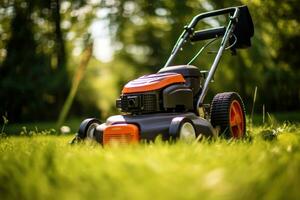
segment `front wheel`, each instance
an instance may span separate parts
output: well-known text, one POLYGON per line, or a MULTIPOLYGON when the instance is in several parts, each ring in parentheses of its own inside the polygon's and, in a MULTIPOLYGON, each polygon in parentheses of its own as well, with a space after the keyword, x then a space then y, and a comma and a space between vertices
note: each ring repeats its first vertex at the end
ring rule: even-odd
POLYGON ((223 93, 218 93, 213 99, 211 106, 211 123, 215 128, 220 127, 220 135, 229 138, 233 137, 234 138, 241 138, 245 136, 246 130, 245 110, 243 102, 239 94, 234 92, 227 92, 223 93))
POLYGON ((189 143, 195 140, 196 138, 196 133, 195 128, 191 119, 183 117, 175 117, 172 121, 169 128, 169 134, 172 139, 178 139, 185 142, 189 143))
POLYGON ((95 131, 98 125, 102 124, 101 123, 98 119, 92 118, 87 118, 89 119, 85 119, 80 125, 78 133, 78 137, 81 139, 96 139, 95 136, 95 131))

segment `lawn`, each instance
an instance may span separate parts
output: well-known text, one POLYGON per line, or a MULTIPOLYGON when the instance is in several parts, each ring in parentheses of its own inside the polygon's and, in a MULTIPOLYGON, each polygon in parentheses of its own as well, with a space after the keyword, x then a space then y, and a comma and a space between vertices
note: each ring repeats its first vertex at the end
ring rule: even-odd
POLYGON ((300 125, 290 124, 280 124, 278 125, 253 127, 250 131, 251 138, 241 141, 231 141, 220 139, 213 141, 205 140, 197 143, 189 144, 180 143, 170 144, 159 141, 152 144, 143 144, 132 146, 109 147, 103 148, 97 144, 89 143, 71 146, 68 142, 72 136, 47 135, 51 132, 33 132, 24 136, 0 137, 0 189, 1 199, 273 199, 298 199, 300 195, 300 146, 300 125))
MULTIPOLYGON (((19 123, 14 123, 8 122, 5 127, 5 132, 9 134, 18 135, 22 132, 27 131, 27 132, 32 131, 37 132, 35 131, 51 130, 53 129, 59 132, 59 131, 56 127, 56 121, 37 121, 39 122, 19 123)), ((300 123, 300 112, 299 110, 297 111, 289 112, 271 113, 269 118, 268 114, 266 117, 266 121, 271 121, 275 120, 276 122, 283 123, 287 121, 290 122, 296 123, 300 123)), ((65 125, 71 128, 71 132, 76 132, 78 129, 79 125, 84 118, 84 117, 80 118, 72 118, 67 120, 64 124, 65 125)), ((253 117, 253 121, 254 125, 262 125, 262 114, 255 114, 253 117)), ((104 119, 100 120, 104 122, 104 119)), ((0 129, 1 127, 1 122, 0 124, 0 129)))

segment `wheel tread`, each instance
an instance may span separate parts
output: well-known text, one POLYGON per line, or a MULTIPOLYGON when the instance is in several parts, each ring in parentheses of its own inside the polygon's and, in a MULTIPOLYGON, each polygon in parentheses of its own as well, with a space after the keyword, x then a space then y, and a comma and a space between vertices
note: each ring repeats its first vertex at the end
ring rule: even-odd
MULTIPOLYGON (((211 120, 211 124, 215 127, 219 127, 220 129, 220 134, 224 134, 224 136, 228 138, 232 137, 232 134, 230 133, 229 124, 229 111, 231 103, 233 100, 237 100, 240 104, 244 115, 244 120, 245 120, 245 108, 242 100, 239 94, 238 94, 234 92, 223 92, 225 93, 220 93, 215 96, 212 101, 211 106, 211 114, 210 112, 211 120)), ((245 135, 246 129, 246 125, 245 121, 244 122, 245 126, 244 133, 243 135, 245 135)))

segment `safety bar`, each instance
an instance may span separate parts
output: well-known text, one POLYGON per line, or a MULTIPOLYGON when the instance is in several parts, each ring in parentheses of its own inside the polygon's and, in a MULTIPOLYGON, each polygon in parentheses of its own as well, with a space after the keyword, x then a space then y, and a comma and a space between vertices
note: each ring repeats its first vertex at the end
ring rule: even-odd
POLYGON ((212 28, 199 31, 195 31, 191 37, 190 38, 191 41, 194 42, 204 40, 220 37, 224 35, 226 31, 226 27, 223 26, 223 27, 212 28))
POLYGON ((200 20, 204 19, 205 18, 216 16, 222 15, 230 13, 232 15, 232 19, 234 19, 238 17, 238 11, 237 13, 238 7, 228 7, 230 8, 226 8, 217 10, 204 13, 202 13, 194 17, 191 22, 188 26, 188 28, 194 28, 200 20))
MULTIPOLYGON (((172 51, 170 56, 164 66, 165 67, 170 66, 171 63, 174 59, 179 50, 182 46, 193 33, 194 32, 194 28, 200 20, 204 19, 205 18, 221 15, 228 14, 230 13, 231 15, 230 19, 233 21, 237 21, 237 20, 239 13, 239 8, 237 7, 231 7, 229 8, 228 8, 212 11, 200 14, 194 17, 187 27, 186 25, 184 30, 180 36, 172 51)), ((228 25, 227 28, 228 30, 228 25)))

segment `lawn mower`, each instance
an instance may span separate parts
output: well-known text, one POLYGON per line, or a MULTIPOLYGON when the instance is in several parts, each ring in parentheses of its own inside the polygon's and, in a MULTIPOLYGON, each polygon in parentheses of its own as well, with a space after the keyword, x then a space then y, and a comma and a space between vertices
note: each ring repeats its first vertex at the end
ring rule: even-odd
POLYGON ((136 143, 140 141, 153 141, 159 136, 164 140, 177 140, 192 141, 202 137, 213 137, 222 136, 226 138, 244 138, 246 131, 245 110, 243 102, 239 94, 234 92, 226 92, 217 94, 213 99, 211 104, 204 104, 204 100, 222 55, 225 50, 230 50, 235 54, 237 49, 243 48, 247 48, 251 46, 251 38, 254 34, 254 29, 252 20, 247 6, 237 6, 203 13, 195 16, 189 24, 185 26, 183 31, 175 45, 165 65, 156 74, 145 75, 138 78, 127 83, 123 88, 120 98, 116 100, 116 107, 120 109, 123 114, 109 117, 105 123, 100 123, 99 119, 93 118, 85 119, 81 124, 74 140, 75 141, 87 139, 91 139, 105 145, 115 142, 120 143, 136 143), (213 62, 209 71, 201 71, 196 67, 190 64, 206 47, 220 37, 221 42, 213 62), (198 52, 189 64, 179 65, 173 65, 174 58, 187 42, 195 42, 205 40, 209 40, 198 52), (219 16, 221 15, 229 17, 226 26, 212 28, 196 31, 195 28, 200 21, 206 18, 219 16))

